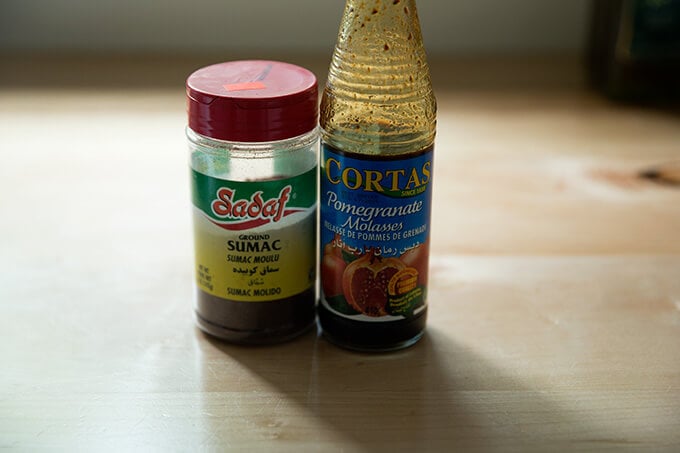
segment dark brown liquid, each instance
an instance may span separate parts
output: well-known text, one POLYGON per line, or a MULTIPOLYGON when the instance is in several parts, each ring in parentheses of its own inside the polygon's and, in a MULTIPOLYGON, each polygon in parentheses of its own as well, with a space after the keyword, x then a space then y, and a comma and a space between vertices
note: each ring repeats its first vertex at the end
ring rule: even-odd
POLYGON ((400 349, 412 345, 422 337, 426 325, 427 307, 414 317, 396 321, 380 322, 365 322, 348 319, 335 314, 319 303, 319 321, 325 336, 332 342, 340 346, 361 351, 386 351, 400 349))
POLYGON ((246 302, 230 300, 211 295, 197 288, 196 302, 196 312, 197 324, 204 332, 231 342, 246 344, 269 344, 289 340, 305 332, 313 325, 315 316, 315 292, 313 287, 299 294, 288 298, 262 302, 246 302))

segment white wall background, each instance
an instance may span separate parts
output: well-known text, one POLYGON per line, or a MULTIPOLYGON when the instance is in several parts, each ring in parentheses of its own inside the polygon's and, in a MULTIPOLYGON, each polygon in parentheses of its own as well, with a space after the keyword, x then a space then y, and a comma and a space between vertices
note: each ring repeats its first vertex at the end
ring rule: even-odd
MULTIPOLYGON (((0 51, 94 51, 183 53, 194 52, 251 52, 256 50, 328 53, 332 49, 344 3, 340 0, 18 0, 0 0, 0 51)), ((419 0, 418 5, 427 48, 431 54, 459 54, 480 53, 491 54, 579 52, 584 46, 588 24, 589 0, 419 0)))

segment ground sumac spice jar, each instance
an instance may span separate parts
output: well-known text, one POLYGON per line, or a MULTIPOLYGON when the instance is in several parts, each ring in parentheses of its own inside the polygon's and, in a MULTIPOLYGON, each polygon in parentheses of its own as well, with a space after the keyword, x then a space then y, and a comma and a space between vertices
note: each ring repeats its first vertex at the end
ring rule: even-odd
POLYGON ((315 316, 316 240, 316 196, 318 141, 317 123, 318 111, 316 78, 310 71, 294 65, 272 61, 235 61, 204 67, 190 75, 186 84, 189 124, 186 132, 189 139, 195 247, 196 317, 198 325, 205 332, 232 342, 257 344, 283 341, 301 333, 313 325, 315 316))

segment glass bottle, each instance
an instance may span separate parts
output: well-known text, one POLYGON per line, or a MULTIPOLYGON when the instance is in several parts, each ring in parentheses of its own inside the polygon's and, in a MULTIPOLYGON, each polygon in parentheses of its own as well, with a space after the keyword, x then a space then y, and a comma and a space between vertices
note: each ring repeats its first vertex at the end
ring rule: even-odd
POLYGON ((427 286, 432 185, 432 163, 436 121, 436 107, 417 13, 415 0, 347 0, 320 108, 322 148, 320 179, 321 296, 319 306, 319 320, 325 336, 338 345, 358 350, 379 351, 398 349, 414 344, 424 333, 427 309, 427 286))

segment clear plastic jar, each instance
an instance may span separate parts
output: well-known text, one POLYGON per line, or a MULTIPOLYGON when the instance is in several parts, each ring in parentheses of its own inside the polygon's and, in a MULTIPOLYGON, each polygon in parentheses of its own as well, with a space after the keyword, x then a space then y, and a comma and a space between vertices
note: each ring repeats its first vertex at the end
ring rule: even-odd
POLYGON ((307 171, 317 168, 319 141, 318 127, 305 134, 285 140, 270 142, 249 143, 218 140, 203 136, 187 128, 186 133, 189 144, 191 169, 219 178, 237 181, 265 180, 296 176, 307 171))
POLYGON ((248 61, 227 63, 197 71, 187 81, 190 121, 187 129, 190 157, 196 262, 196 317, 198 326, 209 334, 237 343, 269 343, 283 341, 300 334, 313 325, 315 317, 316 243, 316 194, 318 147, 316 80, 310 72, 296 66, 278 62, 248 61))

